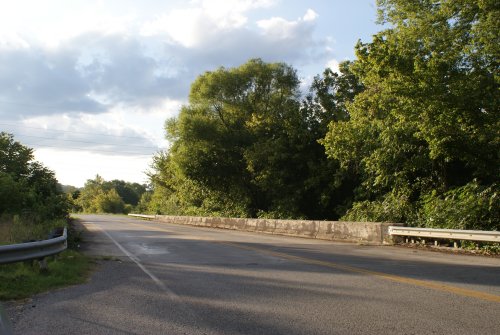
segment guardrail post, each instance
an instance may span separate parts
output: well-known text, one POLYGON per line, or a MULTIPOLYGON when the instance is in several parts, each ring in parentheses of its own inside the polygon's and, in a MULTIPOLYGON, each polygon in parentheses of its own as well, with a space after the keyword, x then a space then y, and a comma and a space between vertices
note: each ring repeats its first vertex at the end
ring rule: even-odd
POLYGON ((43 258, 38 261, 39 265, 41 271, 45 272, 48 271, 47 261, 45 257, 43 258))

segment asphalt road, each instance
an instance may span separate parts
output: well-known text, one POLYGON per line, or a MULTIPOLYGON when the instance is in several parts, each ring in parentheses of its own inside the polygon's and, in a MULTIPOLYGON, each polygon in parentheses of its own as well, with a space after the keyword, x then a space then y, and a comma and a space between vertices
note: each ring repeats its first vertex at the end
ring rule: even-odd
POLYGON ((500 334, 500 258, 448 254, 395 247, 378 247, 341 243, 149 222, 125 217, 124 216, 80 216, 86 229, 86 252, 95 256, 108 256, 99 260, 100 265, 88 283, 40 295, 23 304, 10 307, 15 334, 339 334, 500 334))

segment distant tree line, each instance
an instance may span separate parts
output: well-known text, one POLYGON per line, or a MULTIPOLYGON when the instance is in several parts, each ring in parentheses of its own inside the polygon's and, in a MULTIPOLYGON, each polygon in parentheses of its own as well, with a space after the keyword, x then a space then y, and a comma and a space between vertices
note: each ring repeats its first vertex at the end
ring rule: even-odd
MULTIPOLYGON (((77 188, 73 186, 66 186, 59 184, 55 176, 54 172, 45 167, 40 163, 34 160, 33 149, 26 146, 15 140, 12 134, 0 132, 0 222, 3 215, 9 222, 13 216, 23 217, 23 222, 35 223, 66 218, 69 212, 108 213, 128 213, 140 205, 143 194, 147 193, 146 185, 118 180, 106 181, 98 175, 93 179, 87 181, 83 188, 77 188)), ((146 209, 138 207, 139 211, 146 209)))
POLYGON ((71 200, 73 212, 98 213, 119 213, 126 214, 131 212, 138 206, 142 196, 147 191, 146 186, 138 183, 132 183, 120 180, 105 181, 101 176, 97 175, 94 179, 88 179, 83 188, 79 189, 72 187, 66 187, 66 191, 71 200))
POLYGON ((266 63, 256 58, 236 68, 222 68, 202 74, 192 83, 188 104, 182 107, 178 116, 166 121, 166 136, 171 144, 170 149, 155 156, 150 176, 153 192, 145 193, 140 207, 154 213, 221 216, 326 219, 405 222, 421 226, 472 229, 500 229, 499 159, 500 147, 500 63, 500 7, 498 1, 378 0, 379 21, 389 27, 376 34, 370 43, 358 43, 355 48, 357 57, 353 62, 342 62, 338 74, 329 69, 314 79, 307 96, 301 95, 296 71, 285 63, 266 63))

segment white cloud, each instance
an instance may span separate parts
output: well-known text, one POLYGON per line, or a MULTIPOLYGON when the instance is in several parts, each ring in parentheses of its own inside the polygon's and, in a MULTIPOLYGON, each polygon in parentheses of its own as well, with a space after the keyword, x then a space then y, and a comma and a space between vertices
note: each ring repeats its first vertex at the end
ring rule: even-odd
POLYGON ((28 49, 30 48, 30 44, 18 34, 14 32, 2 31, 4 32, 0 32, 0 51, 10 50, 23 49, 28 49))
POLYGON ((35 150, 35 159, 43 162, 45 166, 56 172, 57 178, 60 183, 66 185, 72 185, 81 188, 88 179, 92 179, 98 174, 106 180, 120 179, 132 182, 147 183, 148 178, 144 172, 148 170, 151 163, 151 157, 131 157, 126 155, 120 156, 111 156, 104 154, 76 151, 61 151, 50 148, 43 148, 35 150))
POLYGON ((339 63, 336 59, 332 59, 326 63, 326 67, 331 69, 333 72, 340 73, 339 68, 339 63))
POLYGON ((319 16, 314 10, 310 9, 308 9, 302 19, 304 20, 302 21, 315 21, 318 16, 319 16))
POLYGON ((84 0, 74 0, 70 2, 63 0, 46 0, 42 1, 24 0, 2 1, 0 8, 0 33, 12 31, 23 37, 27 36, 38 45, 48 48, 55 49, 65 42, 83 34, 98 33, 105 35, 114 34, 128 34, 137 29, 137 22, 139 18, 134 10, 120 2, 118 5, 116 1, 84 0))
MULTIPOLYGON (((157 147, 166 148, 163 126, 165 119, 176 115, 188 96, 190 85, 199 74, 221 66, 230 67, 237 66, 252 58, 261 58, 265 61, 283 61, 295 66, 316 66, 324 63, 333 53, 325 48, 328 41, 316 39, 316 24, 318 15, 313 9, 307 9, 304 15, 294 20, 278 17, 256 21, 253 14, 264 15, 268 12, 253 10, 273 7, 279 0, 198 0, 187 2, 181 7, 173 8, 170 2, 161 6, 162 10, 152 11, 143 7, 156 6, 150 3, 139 6, 139 11, 121 9, 121 4, 130 9, 138 4, 131 0, 103 1, 77 0, 70 6, 63 0, 48 0, 44 2, 33 2, 32 11, 24 10, 29 2, 18 0, 22 5, 1 7, 0 16, 0 121, 21 127, 10 129, 20 140, 43 154, 43 161, 59 163, 52 166, 63 183, 72 183, 62 176, 69 173, 70 163, 65 164, 57 155, 74 161, 73 165, 83 162, 82 157, 88 157, 89 170, 84 170, 86 178, 92 178, 104 164, 104 156, 109 158, 126 156, 139 159, 135 153, 153 154, 157 147), (35 134, 43 138, 37 139, 26 136, 35 134), (93 156, 80 149, 95 152, 93 156)), ((83 173, 74 167, 75 179, 83 173)), ((125 166, 125 158, 120 166, 125 166)))
POLYGON ((257 21, 257 26, 262 29, 262 34, 266 36, 270 36, 274 38, 281 39, 292 39, 297 37, 311 32, 313 22, 314 22, 317 16, 315 12, 310 9, 308 9, 306 13, 303 17, 293 21, 289 21, 281 17, 273 17, 269 19, 257 21))
POLYGON ((244 13, 250 10, 261 8, 267 8, 276 4, 276 0, 203 0, 199 1, 195 1, 211 18, 224 20, 228 18, 237 22, 243 19, 246 23, 246 17, 243 16, 244 13))
POLYGON ((144 23, 141 30, 141 34, 145 36, 166 35, 170 40, 183 46, 189 48, 198 46, 208 39, 211 39, 221 33, 241 29, 247 24, 248 20, 246 13, 251 10, 259 8, 271 7, 275 2, 270 0, 251 1, 247 0, 202 0, 202 1, 192 1, 193 6, 186 8, 175 9, 165 14, 158 16, 155 20, 144 23))
POLYGON ((202 9, 198 8, 190 8, 188 9, 177 9, 160 16, 154 21, 145 23, 141 30, 142 35, 147 36, 165 35, 168 39, 185 47, 190 48, 200 43, 203 39, 203 35, 214 31, 217 27, 213 21, 207 19, 202 9))
POLYGON ((314 76, 310 75, 305 77, 300 78, 300 88, 299 88, 303 95, 308 93, 314 80, 314 76))
POLYGON ((48 148, 64 151, 72 150, 103 153, 109 156, 120 155, 136 156, 151 155, 158 150, 161 144, 164 148, 167 143, 161 143, 161 126, 156 134, 130 122, 125 122, 130 120, 123 118, 121 114, 116 112, 111 112, 106 114, 96 115, 83 114, 77 115, 70 115, 64 114, 31 118, 9 126, 3 126, 4 130, 13 133, 17 139, 31 147, 37 148, 48 148))

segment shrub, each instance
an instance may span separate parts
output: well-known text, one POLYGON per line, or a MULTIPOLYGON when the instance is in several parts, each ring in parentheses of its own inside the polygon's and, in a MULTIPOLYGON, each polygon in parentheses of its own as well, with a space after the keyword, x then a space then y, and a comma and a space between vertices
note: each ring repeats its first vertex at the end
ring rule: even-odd
POLYGON ((475 180, 461 187, 455 188, 441 195, 434 192, 423 197, 422 201, 422 205, 418 213, 418 224, 422 226, 436 228, 459 229, 500 230, 500 203, 499 194, 500 189, 498 185, 494 184, 488 187, 482 186, 475 180))
POLYGON ((409 200, 409 197, 405 194, 392 192, 386 194, 381 200, 373 201, 365 201, 355 202, 352 207, 340 220, 351 221, 389 222, 405 222, 412 219, 414 211, 413 207, 409 200))

